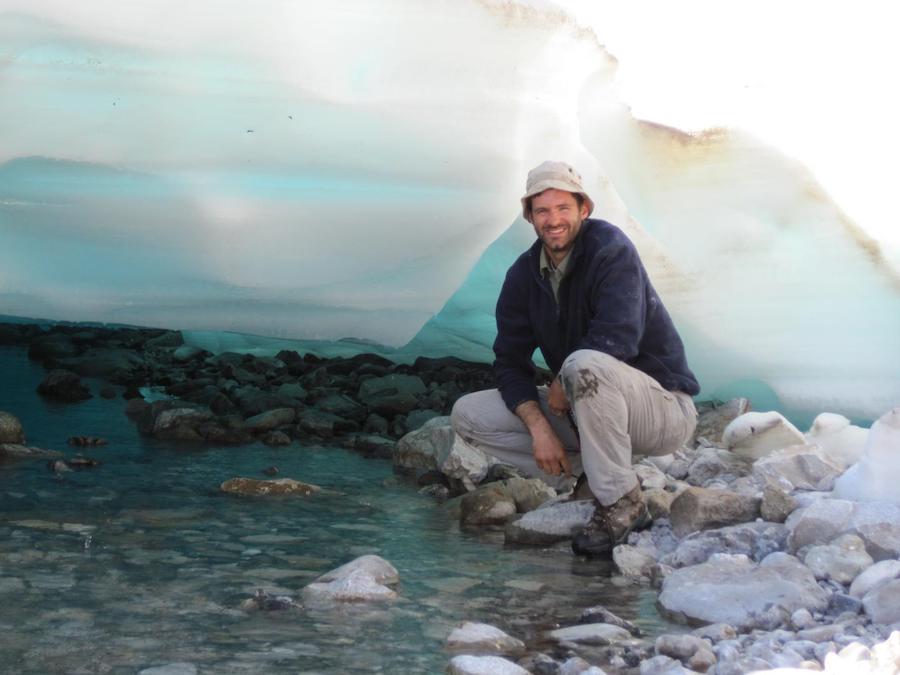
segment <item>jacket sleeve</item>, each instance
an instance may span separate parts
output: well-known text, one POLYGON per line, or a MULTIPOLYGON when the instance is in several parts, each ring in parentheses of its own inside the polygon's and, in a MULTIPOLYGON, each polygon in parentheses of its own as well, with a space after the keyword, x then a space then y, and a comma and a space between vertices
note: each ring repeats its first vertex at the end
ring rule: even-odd
POLYGON ((530 324, 526 283, 515 283, 516 269, 515 264, 507 274, 499 296, 496 308, 497 336, 494 342, 494 371, 498 388, 505 403, 510 411, 514 412, 521 403, 532 400, 538 401, 537 389, 534 383, 534 365, 531 358, 537 345, 535 336, 530 324))
POLYGON ((589 299, 591 319, 585 334, 574 349, 591 349, 609 354, 622 361, 627 361, 637 356, 645 328, 647 293, 647 277, 635 247, 623 234, 607 245, 606 250, 591 260, 588 278, 589 299))

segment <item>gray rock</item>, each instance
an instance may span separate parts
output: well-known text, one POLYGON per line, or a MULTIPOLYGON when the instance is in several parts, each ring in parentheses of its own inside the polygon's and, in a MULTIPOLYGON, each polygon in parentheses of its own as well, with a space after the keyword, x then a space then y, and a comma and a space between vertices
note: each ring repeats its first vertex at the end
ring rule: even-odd
POLYGON ((12 414, 4 411, 0 411, 0 445, 5 443, 21 445, 25 444, 25 433, 20 421, 12 414))
POLYGON ((319 399, 315 402, 315 408, 324 412, 334 414, 340 417, 362 424, 368 415, 366 407, 358 403, 346 395, 338 394, 331 394, 319 399))
POLYGON ((491 483, 477 489, 470 493, 463 496, 460 502, 460 523, 464 525, 477 526, 504 524, 517 514, 515 501, 501 483, 491 483))
POLYGON ((296 418, 298 428, 307 433, 326 438, 333 436, 347 421, 336 415, 313 409, 306 409, 298 412, 296 418))
POLYGON ((668 656, 684 663, 694 655, 700 649, 711 650, 712 645, 708 640, 689 634, 664 634, 656 638, 655 645, 655 649, 658 654, 668 656))
POLYGON ((255 415, 243 421, 243 425, 244 429, 252 433, 261 433, 273 430, 291 424, 294 420, 296 415, 294 409, 290 408, 278 408, 255 415))
POLYGON ((627 631, 638 638, 641 634, 641 629, 635 624, 621 618, 603 606, 595 606, 583 610, 579 622, 584 624, 597 623, 603 623, 617 626, 627 631))
POLYGON ((285 397, 299 401, 305 401, 309 393, 298 383, 291 382, 281 384, 275 392, 280 396, 285 397))
POLYGON ((900 579, 893 579, 870 590, 861 600, 866 614, 874 623, 883 624, 892 624, 900 622, 900 579))
POLYGON ((267 432, 263 437, 262 440, 265 445, 272 447, 285 447, 291 445, 292 441, 290 437, 284 432, 275 430, 267 432))
POLYGON ((448 675, 529 675, 528 671, 513 662, 498 656, 482 656, 460 655, 452 658, 447 669, 448 675))
POLYGON ((426 393, 426 387, 420 377, 411 375, 392 374, 386 376, 367 379, 360 386, 357 398, 372 411, 390 417, 399 414, 406 414, 418 406, 417 396, 426 393))
POLYGON ((582 624, 553 630, 549 633, 550 637, 558 641, 562 641, 595 645, 609 645, 614 643, 631 639, 630 632, 618 626, 604 623, 582 624))
POLYGON ((598 667, 590 665, 585 659, 576 656, 568 659, 559 666, 556 675, 605 675, 604 671, 598 667))
POLYGON ((203 440, 203 436, 197 428, 202 424, 213 419, 213 415, 209 410, 190 407, 177 407, 163 410, 155 418, 152 424, 151 435, 157 438, 171 440, 185 440, 196 441, 203 440))
POLYGON ((393 454, 393 464, 401 468, 430 470, 438 468, 438 457, 444 458, 449 455, 455 438, 455 434, 450 424, 450 418, 446 416, 431 419, 419 429, 409 432, 399 440, 393 454))
POLYGON ((167 331, 155 337, 147 339, 144 343, 144 349, 176 348, 184 344, 183 335, 180 331, 167 331))
POLYGON ((683 666, 679 661, 663 655, 659 655, 640 662, 640 675, 695 675, 696 671, 691 670, 683 666))
POLYGON ((173 360, 179 363, 186 363, 198 357, 204 353, 202 349, 198 347, 190 345, 183 345, 177 348, 176 348, 172 355, 173 360))
POLYGON ((725 450, 717 448, 706 448, 699 451, 689 468, 686 481, 695 486, 705 486, 714 480, 721 479, 729 482, 742 475, 748 473, 750 465, 746 459, 725 450))
POLYGON ((706 562, 711 555, 718 553, 743 554, 758 562, 771 553, 783 549, 787 541, 788 529, 784 525, 765 522, 752 522, 715 529, 695 532, 684 538, 673 552, 663 555, 660 559, 661 563, 676 568, 686 567, 706 562))
MULTIPOLYGON (((701 638, 704 638, 714 643, 720 642, 724 640, 732 640, 736 638, 737 632, 734 627, 726 623, 712 623, 693 630, 691 634, 701 638)), ((797 610, 800 611, 808 611, 806 610, 797 610)))
POLYGON ((867 553, 876 561, 900 558, 900 506, 886 502, 854 502, 836 499, 818 499, 792 513, 785 523, 791 531, 788 540, 789 551, 795 552, 806 546, 829 543, 842 534, 856 534, 864 541, 867 553))
POLYGON ((843 471, 842 467, 821 455, 816 446, 798 445, 781 450, 755 461, 752 470, 753 475, 762 485, 784 479, 788 480, 794 489, 809 490, 831 490, 835 480, 843 471))
POLYGON ((683 491, 672 503, 670 514, 673 529, 678 536, 684 536, 692 532, 751 521, 759 516, 760 499, 739 494, 725 490, 713 490, 697 487, 692 487, 683 491))
POLYGON ((198 671, 197 666, 188 662, 175 662, 164 665, 148 668, 140 670, 138 675, 197 675, 198 671))
POLYGON ((864 570, 873 564, 873 560, 865 550, 865 545, 861 538, 852 534, 846 534, 836 538, 831 544, 814 546, 809 549, 804 557, 804 562, 818 579, 830 579, 842 584, 849 584, 864 570))
POLYGON ((634 464, 633 467, 637 475, 643 490, 655 489, 662 490, 666 487, 667 481, 665 474, 658 468, 651 463, 642 463, 634 464))
POLYGON ((477 655, 498 654, 517 655, 524 651, 525 646, 522 641, 512 637, 503 631, 488 624, 473 622, 466 622, 451 632, 445 643, 445 647, 451 652, 477 655))
POLYGON ((874 564, 859 575, 853 581, 849 590, 850 595, 860 599, 872 590, 887 582, 900 577, 900 560, 884 560, 874 564))
POLYGON ((694 444, 700 438, 705 438, 714 443, 722 443, 722 434, 729 423, 750 410, 750 402, 744 398, 737 398, 724 402, 709 402, 697 404, 698 414, 698 420, 694 435, 694 444))
POLYGON ((593 515, 595 507, 593 502, 588 500, 569 502, 560 502, 531 511, 506 526, 505 533, 505 542, 510 543, 544 546, 571 539, 574 531, 584 527, 593 515))
POLYGON ((817 611, 823 610, 827 605, 828 594, 820 588, 810 571, 794 557, 783 553, 772 553, 757 565, 744 555, 717 554, 705 563, 676 570, 665 578, 658 602, 665 614, 677 620, 688 622, 727 623, 740 628, 752 628, 759 625, 761 616, 775 606, 789 613, 801 608, 817 611))
POLYGON ((145 367, 144 359, 136 352, 128 349, 95 348, 88 351, 81 355, 60 360, 61 365, 81 376, 111 378, 128 377, 135 371, 145 367))
POLYGON ((423 410, 414 410, 408 414, 406 422, 407 428, 411 431, 421 428, 425 423, 435 418, 441 417, 441 414, 437 411, 429 409, 425 409, 423 410))

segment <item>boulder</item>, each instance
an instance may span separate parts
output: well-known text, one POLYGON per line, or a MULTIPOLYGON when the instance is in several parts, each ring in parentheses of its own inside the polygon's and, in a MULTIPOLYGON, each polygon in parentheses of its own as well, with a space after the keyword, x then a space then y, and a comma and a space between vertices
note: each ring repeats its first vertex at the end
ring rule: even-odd
POLYGON ((208 410, 195 407, 173 407, 161 411, 154 419, 149 434, 156 438, 171 440, 199 441, 205 439, 206 434, 200 431, 199 427, 203 424, 212 420, 214 415, 208 410))
POLYGON ((19 419, 10 413, 4 411, 0 411, 0 444, 10 443, 13 444, 25 444, 25 439, 24 430, 19 419))
POLYGON ((449 455, 455 438, 455 434, 451 426, 449 417, 438 417, 428 421, 419 429, 409 432, 399 440, 393 454, 393 464, 401 468, 430 470, 438 468, 438 457, 444 458, 449 455))
POLYGON ((427 392, 423 380, 417 376, 411 375, 392 374, 387 376, 370 378, 362 382, 359 389, 357 398, 372 411, 390 417, 409 412, 418 406, 418 396, 427 392))
POLYGON ((783 523, 787 518, 797 507, 797 501, 787 492, 779 487, 772 485, 767 485, 763 491, 762 501, 760 507, 760 512, 763 519, 770 522, 779 523, 783 523))
POLYGON ((760 499, 743 495, 725 490, 716 490, 697 487, 690 487, 682 492, 673 502, 670 511, 670 517, 674 531, 680 537, 696 531, 721 527, 753 520, 759 516, 760 499))
POLYGON ((895 579, 900 578, 900 560, 884 560, 874 564, 857 576, 850 585, 849 593, 852 597, 861 598, 870 591, 877 587, 895 579))
POLYGON ((7 460, 30 459, 52 459, 62 457, 63 453, 56 451, 43 449, 36 447, 31 447, 20 444, 10 443, 0 443, 0 461, 7 460))
POLYGON ((828 593, 819 586, 811 572, 796 558, 784 553, 771 553, 758 565, 743 555, 716 554, 705 563, 672 571, 664 580, 658 602, 664 614, 676 620, 692 623, 726 623, 739 628, 751 629, 767 622, 766 614, 775 609, 788 615, 798 609, 805 608, 813 612, 825 610, 828 603, 828 593))
POLYGON ((529 675, 529 672, 517 664, 502 657, 489 655, 487 656, 459 655, 452 658, 447 669, 448 675, 529 675))
POLYGON ((67 335, 60 333, 49 333, 35 337, 31 340, 28 350, 28 358, 39 361, 50 360, 56 360, 71 357, 77 355, 80 350, 67 335))
POLYGON ((738 477, 747 473, 749 469, 749 463, 747 459, 739 455, 717 448, 705 448, 698 451, 689 466, 685 480, 692 485, 703 487, 713 481, 732 482, 738 477))
POLYGON ((900 506, 887 502, 855 502, 838 499, 818 499, 805 506, 794 511, 785 523, 791 532, 788 539, 789 550, 795 552, 806 546, 829 543, 842 534, 855 534, 864 541, 867 553, 876 561, 900 558, 900 506))
POLYGON ((488 624, 472 622, 466 622, 453 630, 448 637, 445 644, 446 649, 452 652, 477 655, 494 654, 502 654, 517 655, 523 653, 525 646, 522 641, 512 637, 503 631, 488 624))
POLYGON ((460 501, 460 522, 464 525, 496 525, 505 523, 516 514, 530 511, 556 496, 555 491, 539 479, 526 479, 516 477, 489 483, 462 497, 460 501))
MULTIPOLYGON (((490 463, 484 452, 463 440, 460 436, 455 435, 446 455, 438 454, 435 459, 441 472, 449 477, 460 480, 465 488, 470 491, 486 477, 490 463)), ((446 446, 437 448, 438 451, 446 450, 446 446)))
POLYGON ((725 402, 707 402, 697 404, 698 418, 692 445, 696 445, 699 438, 704 438, 715 444, 722 442, 722 436, 725 429, 732 421, 750 410, 750 402, 744 398, 736 398, 725 402))
POLYGON ((339 580, 357 572, 362 572, 370 576, 377 582, 381 584, 392 585, 398 583, 400 579, 398 570, 388 561, 376 555, 369 554, 361 556, 342 565, 318 577, 315 581, 321 583, 339 580))
POLYGON ((308 393, 300 384, 293 382, 281 384, 276 391, 277 395, 295 400, 301 402, 306 400, 308 393))
POLYGON ((325 438, 331 437, 340 430, 345 429, 349 423, 339 416, 313 409, 307 409, 300 411, 297 415, 297 427, 304 432, 325 438))
POLYGON ((181 345, 175 349, 172 355, 173 360, 178 363, 186 363, 199 357, 205 353, 201 348, 190 345, 181 345))
POLYGON ((654 646, 657 654, 671 657, 680 661, 686 665, 689 660, 700 650, 712 651, 712 644, 709 640, 690 634, 665 634, 657 637, 654 646))
POLYGON ((505 531, 505 541, 509 543, 544 546, 571 539, 574 532, 586 526, 593 514, 595 507, 592 500, 581 500, 583 501, 560 502, 534 510, 507 524, 505 531))
POLYGON ((295 418, 295 411, 291 408, 278 408, 258 414, 243 421, 243 428, 252 433, 261 433, 277 429, 277 428, 291 424, 295 418))
POLYGON ((145 363, 140 354, 129 349, 105 348, 97 348, 89 350, 81 355, 60 360, 61 365, 79 375, 87 377, 99 377, 117 380, 128 380, 134 377, 135 372, 145 368, 145 363))
POLYGON ((37 387, 37 392, 43 396, 54 400, 66 402, 76 402, 92 398, 88 388, 82 384, 80 378, 76 373, 63 369, 56 369, 49 372, 37 387))
POLYGON ((363 424, 368 414, 366 407, 358 403, 346 395, 338 394, 330 394, 315 401, 315 408, 321 411, 337 415, 345 419, 351 420, 359 424, 363 424))
POLYGON ((667 483, 667 479, 664 473, 652 463, 648 462, 641 462, 633 466, 643 491, 644 490, 654 489, 661 490, 665 489, 667 483))
POLYGON ((755 479, 762 485, 777 484, 784 480, 789 481, 793 489, 808 490, 830 490, 836 478, 843 472, 843 468, 822 455, 815 446, 799 445, 779 450, 754 462, 752 472, 755 479))
POLYGON ((249 478, 237 477, 225 481, 219 486, 223 492, 243 496, 279 496, 290 495, 307 496, 322 490, 317 486, 287 478, 264 480, 249 478))
POLYGON ((809 549, 804 557, 804 563, 813 573, 817 579, 832 580, 845 585, 849 584, 863 571, 873 564, 873 559, 865 550, 865 545, 862 539, 852 534, 846 534, 837 538, 829 544, 813 546, 809 549))
POLYGON ((629 577, 649 576, 651 569, 657 562, 654 550, 627 544, 619 544, 612 550, 612 559, 619 574, 629 577))
POLYGON ((721 553, 732 554, 742 554, 755 561, 760 561, 771 553, 784 549, 789 531, 785 525, 766 522, 749 522, 711 530, 698 531, 688 535, 680 542, 675 550, 660 557, 659 563, 675 568, 687 567, 705 562, 713 555, 721 553))
POLYGON ((733 420, 723 432, 723 441, 728 449, 739 455, 752 460, 758 459, 776 450, 806 443, 803 434, 780 413, 773 412, 748 412, 733 420))
POLYGON ((900 579, 893 579, 870 590, 862 599, 863 608, 867 616, 876 624, 894 624, 900 622, 900 579))
POLYGON ((184 345, 183 334, 179 331, 166 331, 157 336, 147 339, 144 344, 144 349, 176 348, 184 345))
POLYGON ((664 518, 669 518, 672 503, 677 496, 677 493, 666 490, 652 489, 643 491, 643 498, 651 517, 655 521, 664 518))
POLYGON ((285 447, 291 445, 292 441, 290 437, 285 432, 275 430, 267 432, 263 437, 262 440, 264 444, 270 447, 285 447))

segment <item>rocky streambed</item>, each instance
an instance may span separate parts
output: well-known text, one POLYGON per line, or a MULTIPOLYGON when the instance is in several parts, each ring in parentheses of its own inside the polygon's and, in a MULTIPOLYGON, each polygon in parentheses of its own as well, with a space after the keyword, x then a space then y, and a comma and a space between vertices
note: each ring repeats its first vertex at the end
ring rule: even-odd
MULTIPOLYGON (((883 458, 897 435, 884 432, 874 451, 868 433, 836 415, 823 416, 804 434, 775 413, 750 413, 747 400, 704 406, 695 440, 671 457, 635 460, 654 524, 613 551, 611 587, 653 598, 662 617, 674 622, 667 632, 660 623, 652 635, 624 617, 622 608, 596 604, 586 589, 582 604, 543 622, 528 610, 525 621, 490 626, 478 604, 442 637, 445 661, 451 673, 745 672, 781 668, 843 672, 900 672, 900 511, 900 499, 873 501, 835 497, 834 483, 869 452, 883 458)), ((331 360, 284 350, 272 358, 228 353, 214 355, 183 345, 178 332, 144 330, 0 325, 0 343, 27 346, 29 356, 48 369, 39 394, 51 401, 80 401, 93 394, 81 378, 102 378, 99 396, 128 398, 127 414, 144 437, 187 447, 240 446, 262 442, 273 448, 328 442, 366 456, 385 457, 434 503, 433 509, 471 535, 497 542, 506 556, 550 555, 558 566, 574 530, 590 518, 592 505, 495 464, 453 434, 446 416, 458 395, 492 385, 488 367, 453 359, 420 359, 412 364, 397 364, 374 354, 331 360)), ((360 613, 404 602, 403 579, 389 558, 362 557, 352 565, 307 581, 299 595, 275 584, 246 594, 235 612, 258 614, 323 611, 322 607, 343 606, 360 613)), ((221 481, 221 490, 248 499, 328 499, 326 489, 282 476, 275 465, 221 481)), ((53 451, 25 444, 24 432, 9 415, 0 420, 0 456, 12 459, 51 457, 53 451)), ((553 587, 530 579, 509 579, 535 595, 535 608, 552 604, 553 587)), ((89 441, 74 441, 79 453, 62 458, 69 462, 85 454, 89 441)), ((880 428, 890 429, 900 411, 879 420, 880 428)), ((171 672, 193 672, 197 663, 184 662, 171 672)))

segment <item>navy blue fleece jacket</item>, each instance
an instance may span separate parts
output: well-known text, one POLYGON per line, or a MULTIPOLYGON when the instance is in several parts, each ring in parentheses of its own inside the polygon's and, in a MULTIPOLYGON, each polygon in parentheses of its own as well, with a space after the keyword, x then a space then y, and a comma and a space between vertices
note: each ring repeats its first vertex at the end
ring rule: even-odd
POLYGON ((701 388, 686 362, 683 344, 666 309, 652 286, 634 245, 619 228, 603 220, 587 219, 583 223, 574 244, 565 276, 559 288, 559 304, 555 299, 550 283, 540 275, 539 268, 541 241, 537 240, 534 245, 520 256, 508 271, 496 307, 497 335, 494 345, 495 358, 494 369, 499 389, 508 408, 513 411, 523 402, 537 399, 532 356, 535 348, 539 348, 549 368, 557 374, 566 356, 579 349, 591 349, 606 353, 651 376, 666 389, 696 395, 701 388))

